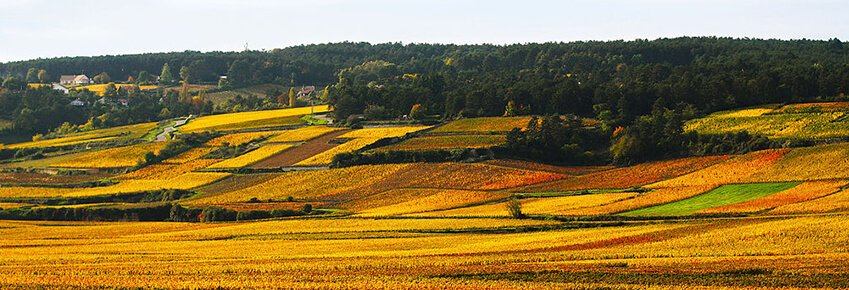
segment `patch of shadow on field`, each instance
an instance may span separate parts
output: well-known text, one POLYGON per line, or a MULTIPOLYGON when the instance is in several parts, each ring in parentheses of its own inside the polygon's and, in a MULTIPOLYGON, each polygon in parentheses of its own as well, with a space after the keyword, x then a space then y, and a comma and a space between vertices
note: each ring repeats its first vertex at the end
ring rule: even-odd
POLYGON ((563 271, 518 272, 479 274, 456 274, 440 275, 435 277, 471 280, 496 280, 542 282, 597 283, 604 284, 655 285, 735 287, 783 288, 787 287, 802 288, 820 288, 847 289, 849 285, 849 274, 804 274, 780 273, 767 269, 752 268, 719 272, 697 273, 652 273, 630 272, 584 271, 571 272, 563 271))
POLYGON ((351 131, 352 130, 340 130, 323 135, 305 142, 298 146, 285 150, 279 154, 273 156, 252 164, 249 168, 276 168, 290 166, 313 156, 334 148, 340 144, 328 142, 334 139, 351 131))

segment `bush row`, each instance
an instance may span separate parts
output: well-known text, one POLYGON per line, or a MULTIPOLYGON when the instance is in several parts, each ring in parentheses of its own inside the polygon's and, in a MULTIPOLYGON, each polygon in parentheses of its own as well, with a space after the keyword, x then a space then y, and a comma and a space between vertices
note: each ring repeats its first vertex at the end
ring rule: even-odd
POLYGON ((178 204, 158 203, 147 207, 105 208, 80 207, 74 208, 19 208, 0 210, 0 220, 32 220, 55 221, 160 221, 193 222, 243 221, 279 217, 299 216, 314 213, 310 207, 306 206, 301 210, 289 210, 279 209, 268 211, 257 210, 245 211, 236 211, 217 207, 187 208, 178 204))
POLYGON ((472 162, 484 160, 495 159, 495 148, 484 148, 480 149, 431 150, 417 151, 394 151, 370 153, 353 152, 343 153, 334 156, 331 164, 331 168, 351 167, 349 166, 403 163, 428 162, 472 162))

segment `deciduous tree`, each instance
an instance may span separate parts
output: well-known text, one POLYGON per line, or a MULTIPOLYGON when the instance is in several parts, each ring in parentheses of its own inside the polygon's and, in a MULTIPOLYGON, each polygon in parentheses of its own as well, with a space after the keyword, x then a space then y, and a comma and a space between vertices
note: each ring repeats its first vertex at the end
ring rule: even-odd
POLYGON ((46 70, 42 69, 38 71, 38 81, 41 83, 50 83, 50 76, 47 72, 46 70))
POLYGON ((415 104, 412 108, 410 112, 410 117, 413 119, 417 120, 421 120, 425 118, 426 114, 426 108, 424 107, 420 104, 415 104))
POLYGON ((27 72, 25 81, 28 83, 34 83, 38 82, 38 69, 34 68, 29 68, 27 72))

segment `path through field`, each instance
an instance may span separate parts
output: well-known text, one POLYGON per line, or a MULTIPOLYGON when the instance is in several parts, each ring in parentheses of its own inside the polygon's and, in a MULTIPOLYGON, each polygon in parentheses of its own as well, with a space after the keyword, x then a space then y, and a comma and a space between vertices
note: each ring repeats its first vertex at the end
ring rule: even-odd
POLYGON ((167 136, 174 131, 175 131, 175 127, 177 127, 183 125, 187 122, 188 118, 183 118, 178 120, 177 120, 174 125, 167 127, 163 129, 163 132, 158 135, 157 136, 155 142, 162 142, 167 141, 167 136))

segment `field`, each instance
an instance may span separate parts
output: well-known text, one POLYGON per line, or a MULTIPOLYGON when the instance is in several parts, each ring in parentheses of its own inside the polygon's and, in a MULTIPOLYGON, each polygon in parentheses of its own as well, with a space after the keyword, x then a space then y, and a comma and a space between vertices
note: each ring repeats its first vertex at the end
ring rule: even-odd
POLYGON ((647 215, 662 216, 673 216, 688 215, 694 213, 720 213, 733 212, 722 207, 746 202, 769 196, 785 190, 788 190, 798 185, 798 182, 782 183, 742 184, 724 185, 703 194, 679 201, 636 210, 623 213, 624 215, 635 216, 643 216, 647 215))
POLYGON ((73 159, 61 162, 51 164, 52 167, 89 168, 105 168, 128 167, 136 165, 139 160, 143 159, 144 155, 149 152, 158 153, 158 151, 166 146, 168 142, 162 142, 158 143, 150 143, 102 150, 83 155, 73 159))
POLYGON ((268 158, 292 147, 295 145, 264 145, 245 154, 216 163, 207 168, 238 168, 247 166, 268 158))
POLYGON ((82 143, 98 141, 104 141, 116 139, 135 139, 140 138, 159 126, 155 123, 143 123, 141 124, 131 125, 90 131, 62 136, 60 138, 40 140, 38 141, 21 143, 9 145, 1 148, 23 148, 46 147, 72 145, 82 143))
MULTIPOLYGON (((418 126, 353 129, 333 125, 257 130, 297 119, 307 108, 202 116, 181 127, 182 133, 221 130, 223 135, 178 155, 126 173, 144 154, 162 149, 168 142, 66 152, 40 159, 0 164, 0 285, 0 289, 591 289, 736 289, 849 289, 849 143, 828 143, 807 147, 771 149, 744 154, 667 159, 626 166, 558 166, 523 160, 499 159, 467 163, 455 162, 386 164, 327 168, 335 154, 359 150, 379 140, 416 133, 414 138, 376 150, 423 150, 484 147, 504 142, 504 131, 527 124, 528 117, 464 119, 436 127, 418 126), (207 159, 216 148, 252 142, 251 151, 229 159, 207 159)), ((761 118, 845 113, 842 102, 817 105, 768 106, 716 113, 714 119, 761 118)), ((131 128, 86 132, 28 146, 44 146, 113 137, 137 142, 157 125, 143 124, 131 128)))
POLYGON ((179 132, 184 133, 199 132, 211 130, 223 131, 244 128, 271 127, 298 124, 302 123, 299 118, 289 118, 310 114, 311 110, 318 112, 324 112, 328 111, 328 106, 316 106, 314 107, 305 107, 286 109, 259 111, 206 116, 194 119, 184 126, 179 127, 179 132))
POLYGON ((700 170, 732 157, 730 156, 713 156, 709 157, 699 157, 644 163, 639 165, 602 171, 577 177, 572 177, 546 183, 514 189, 519 192, 554 191, 569 191, 589 189, 620 189, 644 185, 693 172, 702 172, 700 170))
POLYGON ((556 166, 533 162, 507 159, 496 159, 494 160, 485 161, 486 164, 513 168, 540 171, 545 171, 570 175, 583 175, 595 172, 612 169, 615 167, 609 166, 584 166, 578 167, 556 166))
POLYGON ((342 128, 337 128, 322 126, 309 126, 301 128, 287 131, 277 136, 268 139, 264 142, 271 143, 296 142, 301 142, 310 140, 319 137, 328 133, 343 130, 342 128))
POLYGON ((797 104, 785 106, 779 109, 765 108, 758 108, 729 111, 715 113, 707 117, 690 121, 685 126, 686 131, 695 131, 702 134, 712 134, 747 131, 751 134, 764 135, 771 138, 788 139, 824 139, 849 136, 849 127, 847 118, 849 103, 823 103, 821 104, 797 104))
POLYGON ((0 184, 7 185, 18 185, 22 184, 37 185, 73 184, 94 181, 110 177, 112 176, 108 174, 73 175, 57 175, 33 173, 18 172, 20 173, 0 173, 0 184))
MULTIPOLYGON (((296 147, 287 150, 280 154, 275 155, 254 164, 250 167, 257 168, 272 168, 277 167, 292 166, 307 159, 314 157, 338 146, 340 144, 331 143, 330 141, 343 134, 347 133, 347 130, 333 130, 333 131, 306 141, 296 147)), ((285 140, 300 139, 305 139, 317 135, 314 131, 307 134, 302 132, 298 133, 294 132, 307 128, 320 127, 314 126, 293 130, 290 131, 295 134, 286 133, 266 141, 280 140, 279 137, 285 137, 285 140)), ((266 144, 276 144, 273 142, 266 142, 266 144)))
POLYGON ((409 133, 420 131, 430 127, 424 126, 411 126, 409 127, 397 127, 375 128, 362 129, 350 131, 338 136, 339 139, 350 139, 350 140, 332 148, 296 163, 293 165, 300 166, 320 166, 330 164, 334 156, 341 153, 355 151, 372 144, 381 139, 385 138, 398 137, 403 136, 409 133))
MULTIPOLYGON (((97 85, 78 86, 73 88, 76 90, 83 90, 83 89, 91 91, 100 96, 103 96, 107 84, 95 84, 97 85)), ((115 84, 116 88, 119 89, 130 90, 137 85, 131 84, 115 84)), ((157 86, 153 85, 141 85, 138 89, 144 90, 153 89, 157 89, 157 86)))
POLYGON ((445 133, 468 132, 506 132, 510 131, 514 128, 526 128, 531 117, 496 117, 494 118, 475 118, 458 120, 439 127, 430 132, 435 133, 445 133))
POLYGON ((358 289, 436 288, 473 289, 718 289, 742 289, 752 287, 846 288, 847 230, 844 225, 845 215, 742 221, 697 221, 674 224, 640 224, 579 229, 555 229, 527 232, 470 232, 466 230, 557 226, 559 222, 503 219, 349 219, 286 220, 224 224, 146 223, 2 222, 0 243, 6 247, 0 255, 0 275, 5 288, 69 285, 71 289, 98 287, 151 287, 173 289, 247 288, 358 289))
POLYGON ((214 147, 227 145, 232 146, 240 145, 246 143, 253 141, 258 139, 276 135, 288 132, 286 131, 263 131, 261 132, 257 132, 237 133, 225 135, 214 139, 209 141, 204 145, 214 147))
POLYGON ((428 150, 449 149, 476 148, 490 147, 505 144, 506 140, 505 135, 453 135, 451 136, 425 136, 408 139, 400 143, 381 147, 369 151, 371 152, 402 151, 428 150))

